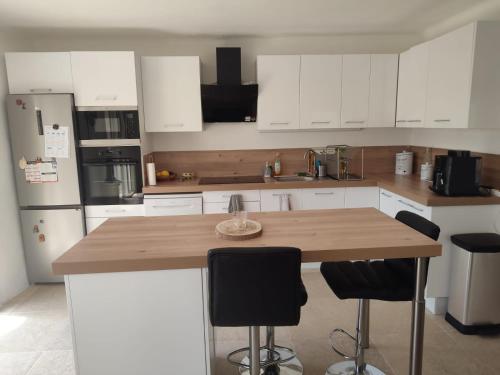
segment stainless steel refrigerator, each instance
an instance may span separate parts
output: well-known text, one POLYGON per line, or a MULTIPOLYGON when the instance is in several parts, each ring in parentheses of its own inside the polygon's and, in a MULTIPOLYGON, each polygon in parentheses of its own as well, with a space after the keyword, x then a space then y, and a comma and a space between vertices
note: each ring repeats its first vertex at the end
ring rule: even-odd
POLYGON ((24 248, 29 280, 33 283, 56 282, 63 281, 62 277, 53 275, 50 264, 58 257, 84 237, 84 218, 81 202, 74 132, 74 104, 72 95, 64 94, 41 94, 39 95, 8 95, 7 102, 9 128, 22 230, 24 248))

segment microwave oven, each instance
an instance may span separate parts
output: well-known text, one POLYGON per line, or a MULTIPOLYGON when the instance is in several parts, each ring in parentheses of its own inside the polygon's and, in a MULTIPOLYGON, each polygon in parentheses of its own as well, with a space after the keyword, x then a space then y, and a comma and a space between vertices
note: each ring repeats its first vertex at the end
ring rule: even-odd
POLYGON ((119 110, 111 109, 101 110, 77 111, 76 115, 77 119, 78 135, 80 141, 100 140, 123 140, 140 139, 140 131, 138 110, 119 110))

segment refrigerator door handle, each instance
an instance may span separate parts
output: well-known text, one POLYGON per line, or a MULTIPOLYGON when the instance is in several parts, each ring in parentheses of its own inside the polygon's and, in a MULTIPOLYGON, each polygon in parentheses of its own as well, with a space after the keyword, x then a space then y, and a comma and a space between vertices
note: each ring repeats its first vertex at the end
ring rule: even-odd
POLYGON ((42 113, 41 109, 36 108, 35 111, 36 111, 36 115, 38 128, 38 133, 40 136, 44 135, 42 113))

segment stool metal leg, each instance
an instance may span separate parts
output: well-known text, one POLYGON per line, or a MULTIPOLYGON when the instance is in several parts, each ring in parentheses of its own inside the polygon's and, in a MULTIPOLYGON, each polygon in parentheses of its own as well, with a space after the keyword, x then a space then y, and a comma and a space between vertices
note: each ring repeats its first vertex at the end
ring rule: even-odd
POLYGON ((356 349, 356 354, 354 361, 350 360, 333 364, 329 366, 326 372, 326 375, 385 375, 382 371, 375 367, 366 363, 364 354, 365 350, 363 346, 363 338, 365 335, 365 331, 367 327, 368 320, 366 316, 366 309, 368 305, 365 301, 367 300, 360 299, 358 302, 358 312, 355 341, 356 349))
POLYGON ((363 300, 364 308, 364 326, 365 328, 363 333, 362 331, 362 337, 361 344, 365 350, 369 348, 370 326, 370 301, 369 299, 365 299, 363 300))
POLYGON ((413 307, 412 318, 411 346, 410 351, 410 375, 422 375, 423 350, 424 331, 425 315, 425 297, 424 299, 425 284, 429 259, 427 258, 417 258, 416 276, 415 295, 413 307))
POLYGON ((260 375, 260 326, 251 326, 249 329, 249 339, 250 343, 249 350, 250 367, 249 369, 250 375, 260 375))

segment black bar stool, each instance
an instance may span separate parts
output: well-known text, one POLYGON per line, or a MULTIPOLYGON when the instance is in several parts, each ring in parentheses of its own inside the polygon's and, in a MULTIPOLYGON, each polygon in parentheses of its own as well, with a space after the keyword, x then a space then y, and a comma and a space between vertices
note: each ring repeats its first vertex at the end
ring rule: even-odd
POLYGON ((223 327, 249 327, 249 347, 236 350, 227 356, 228 362, 240 368, 240 372, 252 375, 261 375, 261 368, 266 375, 283 374, 302 374, 302 366, 292 349, 275 345, 274 340, 274 326, 297 326, 300 320, 300 310, 307 300, 307 294, 301 279, 301 252, 298 248, 284 247, 258 247, 256 248, 226 248, 210 250, 208 254, 209 296, 209 312, 212 325, 223 327), (267 326, 266 345, 260 348, 260 326, 267 326), (235 360, 235 355, 248 351, 248 356, 240 362, 235 360))
MULTIPOLYGON (((358 299, 358 314, 355 338, 341 329, 336 329, 331 333, 333 350, 348 360, 346 361, 332 364, 326 371, 326 375, 364 374, 375 375, 384 374, 381 370, 365 362, 364 353, 365 346, 363 340, 364 335, 369 325, 365 318, 366 300, 373 299, 385 301, 413 301, 415 294, 415 287, 416 265, 415 259, 388 259, 384 260, 368 262, 364 261, 348 262, 327 262, 321 264, 321 272, 329 286, 339 299, 358 299), (355 354, 350 356, 343 353, 335 347, 334 338, 335 334, 347 334, 355 343, 355 354)), ((434 240, 438 239, 440 231, 438 226, 416 214, 406 211, 401 211, 396 215, 396 219, 434 240)))

